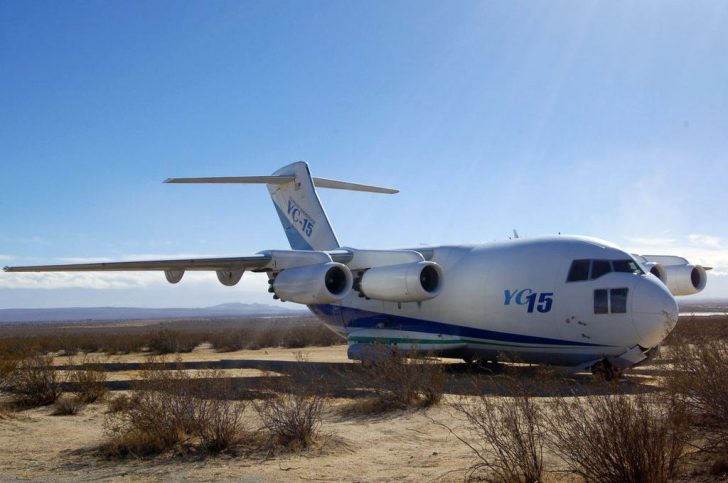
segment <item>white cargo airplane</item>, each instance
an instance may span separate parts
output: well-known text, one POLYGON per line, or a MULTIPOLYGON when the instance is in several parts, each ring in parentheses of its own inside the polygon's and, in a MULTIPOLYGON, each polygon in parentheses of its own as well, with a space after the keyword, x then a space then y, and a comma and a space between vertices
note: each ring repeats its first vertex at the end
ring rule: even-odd
POLYGON ((396 190, 311 177, 306 162, 296 162, 278 170, 272 176, 168 179, 166 183, 265 183, 268 189, 293 250, 270 250, 246 257, 7 267, 6 272, 164 270, 167 281, 178 284, 186 270, 215 270, 222 285, 235 286, 246 270, 267 273, 273 298, 306 305, 330 327, 348 338, 350 359, 366 359, 374 342, 395 345, 405 353, 423 352, 472 361, 494 361, 501 353, 524 362, 565 366, 575 371, 589 369, 609 379, 645 360, 677 323, 678 307, 673 296, 698 293, 706 286, 706 269, 678 257, 632 255, 607 242, 587 237, 561 236, 514 240, 478 245, 457 245, 410 249, 372 250, 341 247, 320 203, 315 187, 393 194, 396 190))

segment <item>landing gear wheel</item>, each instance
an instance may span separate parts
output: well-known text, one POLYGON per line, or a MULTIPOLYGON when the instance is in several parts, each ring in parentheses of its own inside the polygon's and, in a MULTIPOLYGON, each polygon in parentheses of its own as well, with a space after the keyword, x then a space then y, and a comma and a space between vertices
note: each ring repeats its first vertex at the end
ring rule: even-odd
POLYGON ((591 368, 592 374, 596 377, 605 381, 611 381, 616 380, 622 377, 622 370, 614 365, 609 360, 605 358, 595 364, 591 368))

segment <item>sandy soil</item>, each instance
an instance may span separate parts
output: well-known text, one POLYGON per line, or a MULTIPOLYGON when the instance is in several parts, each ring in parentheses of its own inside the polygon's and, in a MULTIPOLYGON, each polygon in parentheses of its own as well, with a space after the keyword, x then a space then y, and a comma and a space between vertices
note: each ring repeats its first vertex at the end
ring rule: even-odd
MULTIPOLYGON (((242 457, 221 456, 202 460, 165 456, 144 460, 111 461, 100 458, 93 451, 105 440, 104 425, 106 402, 89 405, 76 416, 52 416, 50 408, 32 409, 0 418, 0 480, 125 480, 199 480, 276 481, 287 480, 352 481, 462 481, 465 471, 474 460, 471 451, 434 420, 453 428, 461 424, 446 404, 427 410, 401 411, 384 416, 344 417, 335 408, 347 401, 343 399, 332 399, 322 429, 326 436, 321 447, 297 455, 242 457)), ((285 370, 285 365, 295 361, 297 349, 268 349, 219 354, 205 350, 183 355, 181 360, 193 370, 196 363, 208 363, 220 365, 239 381, 249 380, 275 369, 285 370)), ((312 365, 324 367, 348 364, 345 346, 303 349, 312 365)), ((135 377, 136 365, 145 360, 139 354, 108 358, 112 368, 112 382, 123 383, 135 377)), ((59 357, 55 364, 65 365, 69 360, 59 357)), ((551 455, 546 460, 555 461, 551 455)))

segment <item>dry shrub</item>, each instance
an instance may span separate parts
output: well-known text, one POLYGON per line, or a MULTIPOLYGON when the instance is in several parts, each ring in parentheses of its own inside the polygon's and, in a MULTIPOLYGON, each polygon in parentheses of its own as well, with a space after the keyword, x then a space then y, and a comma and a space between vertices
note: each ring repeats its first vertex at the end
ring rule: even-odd
POLYGON ((167 328, 162 328, 155 333, 149 338, 148 345, 148 349, 153 353, 160 355, 176 353, 188 352, 192 351, 199 342, 188 334, 184 334, 167 328))
MULTIPOLYGON (((108 374, 103 368, 99 360, 84 356, 78 367, 68 372, 68 382, 72 383, 79 398, 83 403, 88 404, 92 403, 104 396, 108 392, 105 383, 108 378, 108 374)), ((69 364, 73 364, 73 360, 69 360, 69 364)))
POLYGON ((11 354, 0 353, 0 391, 7 390, 12 381, 12 377, 21 359, 11 354))
POLYGON ((151 363, 142 372, 142 380, 129 397, 114 404, 114 411, 108 414, 105 426, 110 439, 103 449, 108 456, 143 456, 173 450, 182 453, 199 449, 209 452, 220 452, 234 449, 245 437, 242 416, 245 407, 243 403, 232 400, 232 388, 229 380, 224 380, 221 371, 204 371, 197 380, 180 368, 165 368, 163 359, 150 358, 151 363))
POLYGON ((37 355, 23 359, 19 362, 11 377, 11 386, 18 404, 25 407, 33 407, 53 404, 59 398, 63 391, 62 387, 63 379, 59 373, 53 366, 53 356, 37 355))
POLYGON ((468 471, 468 479, 481 470, 487 470, 492 474, 485 476, 495 481, 535 483, 542 480, 544 471, 542 458, 545 434, 543 416, 540 408, 531 396, 514 380, 507 385, 513 390, 513 396, 499 397, 480 395, 474 403, 465 398, 461 398, 451 404, 451 407, 464 417, 468 425, 465 430, 468 434, 467 438, 462 437, 453 430, 449 430, 474 452, 478 460, 468 471))
POLYGON ((304 449, 315 443, 320 433, 324 409, 323 382, 322 378, 312 373, 307 367, 307 358, 302 354, 297 352, 296 357, 297 367, 289 375, 274 383, 275 387, 270 387, 271 397, 255 402, 254 406, 262 422, 263 426, 268 432, 270 446, 274 449, 282 449, 290 451, 296 451, 304 449))
POLYGON ((62 396, 57 399, 54 404, 54 408, 53 415, 75 415, 83 408, 84 404, 83 400, 78 396, 62 396))
POLYGON ((686 408, 676 399, 666 398, 656 394, 641 394, 626 396, 615 390, 615 394, 574 398, 556 398, 546 419, 550 446, 569 466, 571 470, 589 481, 618 482, 665 482, 677 475, 679 462, 683 455, 687 434, 686 408))
POLYGON ((108 402, 107 413, 117 413, 123 411, 128 410, 133 403, 131 398, 125 394, 120 394, 115 397, 111 398, 108 402))
POLYGON ((215 347, 218 352, 227 352, 245 349, 255 350, 267 347, 303 348, 313 346, 323 347, 343 343, 342 337, 323 326, 302 326, 298 327, 266 328, 262 329, 249 328, 216 332, 208 335, 207 340, 215 347))
POLYGON ((396 349, 390 346, 374 344, 371 350, 371 356, 361 364, 360 371, 354 375, 357 379, 360 386, 373 393, 373 397, 355 404, 354 412, 381 412, 412 407, 429 407, 437 404, 441 401, 444 389, 445 373, 442 364, 437 360, 431 357, 407 358, 396 349))
POLYGON ((210 342, 219 351, 237 350, 246 348, 324 346, 343 343, 343 338, 322 325, 313 317, 288 317, 256 319, 256 316, 243 318, 189 319, 129 325, 105 324, 101 326, 64 322, 61 327, 53 323, 37 325, 25 324, 6 326, 0 332, 0 354, 8 354, 20 350, 36 353, 62 353, 66 355, 103 352, 114 354, 147 351, 160 354, 190 351, 204 342, 210 342))
POLYGON ((706 337, 694 337, 690 340, 679 338, 674 339, 668 350, 673 366, 665 375, 663 381, 668 392, 681 398, 690 410, 692 414, 708 421, 711 431, 718 435, 717 444, 725 449, 728 445, 728 375, 728 341, 706 337))
POLYGON ((675 327, 666 338, 663 342, 663 345, 670 345, 684 341, 691 342, 699 342, 707 338, 713 340, 728 341, 728 316, 722 315, 715 315, 711 316, 686 316, 680 317, 675 327))

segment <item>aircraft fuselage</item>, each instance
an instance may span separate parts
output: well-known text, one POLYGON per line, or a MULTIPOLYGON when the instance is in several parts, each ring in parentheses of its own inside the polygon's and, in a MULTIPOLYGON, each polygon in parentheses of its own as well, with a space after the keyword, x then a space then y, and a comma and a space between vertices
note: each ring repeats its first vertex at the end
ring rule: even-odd
MULTIPOLYGON (((676 324, 678 311, 676 301, 661 281, 638 265, 631 255, 606 242, 590 238, 558 236, 545 238, 523 239, 481 245, 433 247, 431 260, 440 265, 447 276, 438 297, 421 302, 397 303, 364 299, 353 293, 338 304, 308 306, 331 328, 347 335, 350 345, 350 356, 356 358, 357 348, 375 342, 393 344, 405 350, 434 353, 443 356, 491 360, 504 353, 514 360, 576 367, 605 357, 617 358, 631 351, 641 354, 658 345, 676 324), (580 267, 571 268, 579 260, 580 267), (578 273, 586 265, 586 273, 578 273)), ((626 367, 635 362, 630 359, 622 363, 626 367)))

